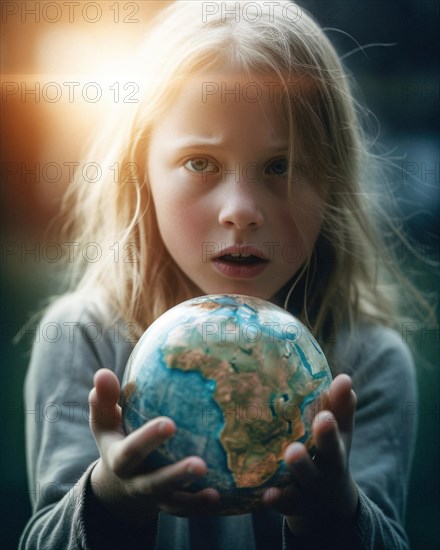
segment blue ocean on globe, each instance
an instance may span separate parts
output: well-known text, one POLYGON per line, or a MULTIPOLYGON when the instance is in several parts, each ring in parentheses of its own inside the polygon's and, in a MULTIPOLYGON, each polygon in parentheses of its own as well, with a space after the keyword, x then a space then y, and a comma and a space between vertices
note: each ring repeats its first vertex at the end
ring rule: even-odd
POLYGON ((293 441, 303 442, 308 448, 312 448, 312 424, 314 416, 323 406, 325 396, 332 379, 325 356, 315 339, 305 326, 288 312, 267 301, 243 295, 207 295, 188 300, 167 311, 152 324, 137 343, 129 359, 122 383, 121 402, 125 430, 128 434, 156 416, 169 416, 176 424, 176 434, 147 458, 149 468, 157 468, 177 461, 190 455, 202 456, 208 467, 208 474, 203 480, 192 485, 190 491, 212 486, 218 489, 222 497, 222 513, 243 513, 257 508, 263 489, 271 485, 282 486, 288 483, 289 478, 283 458, 286 447, 293 441))

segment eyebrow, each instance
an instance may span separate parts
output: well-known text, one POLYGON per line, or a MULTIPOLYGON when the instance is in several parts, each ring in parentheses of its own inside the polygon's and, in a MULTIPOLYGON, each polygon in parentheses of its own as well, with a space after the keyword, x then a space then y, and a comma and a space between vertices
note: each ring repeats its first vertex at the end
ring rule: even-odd
MULTIPOLYGON (((179 139, 172 143, 172 148, 179 151, 199 147, 208 149, 221 147, 225 145, 225 143, 222 139, 215 137, 190 136, 182 139, 179 139)), ((287 142, 275 142, 263 147, 268 151, 274 152, 279 151, 284 151, 288 149, 288 145, 287 142)))

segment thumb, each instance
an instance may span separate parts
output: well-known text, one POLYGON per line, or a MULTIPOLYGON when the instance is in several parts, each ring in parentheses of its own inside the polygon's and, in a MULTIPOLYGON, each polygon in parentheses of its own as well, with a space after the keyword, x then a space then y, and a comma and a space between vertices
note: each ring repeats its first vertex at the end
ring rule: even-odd
POLYGON ((108 369, 100 369, 95 373, 94 380, 94 386, 89 395, 90 419, 90 426, 95 437, 103 432, 110 431, 117 431, 122 433, 121 414, 121 410, 118 403, 120 392, 120 386, 119 381, 114 372, 108 369))

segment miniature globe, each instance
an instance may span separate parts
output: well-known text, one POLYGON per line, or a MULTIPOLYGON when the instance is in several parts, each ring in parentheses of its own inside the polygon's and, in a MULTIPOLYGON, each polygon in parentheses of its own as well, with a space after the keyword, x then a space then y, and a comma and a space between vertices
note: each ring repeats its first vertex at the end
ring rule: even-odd
POLYGON ((262 299, 239 295, 208 295, 189 300, 174 307, 157 319, 141 337, 129 358, 122 383, 121 400, 124 428, 128 434, 155 417, 163 415, 172 418, 176 425, 176 433, 146 458, 148 468, 158 468, 192 455, 204 458, 208 468, 207 476, 188 487, 192 492, 207 487, 215 487, 221 494, 221 514, 241 514, 261 507, 261 495, 267 486, 283 487, 289 482, 289 474, 283 459, 285 449, 291 442, 300 441, 310 449, 312 445, 312 424, 314 416, 321 409, 332 378, 325 356, 313 336, 300 321, 284 310, 262 299))

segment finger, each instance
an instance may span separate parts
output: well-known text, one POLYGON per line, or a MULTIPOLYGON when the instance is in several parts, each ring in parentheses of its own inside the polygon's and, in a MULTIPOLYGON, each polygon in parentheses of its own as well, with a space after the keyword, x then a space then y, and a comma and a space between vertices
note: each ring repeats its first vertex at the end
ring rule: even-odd
POLYGON ((293 477, 292 482, 284 488, 274 487, 269 487, 263 494, 262 501, 265 506, 273 507, 282 514, 291 515, 302 513, 303 509, 307 506, 311 494, 314 494, 319 484, 319 472, 312 460, 305 446, 299 442, 295 442, 287 447, 284 457, 287 466, 293 477))
POLYGON ((282 498, 277 506, 280 512, 286 515, 293 515, 302 514, 309 505, 313 494, 315 495, 320 483, 320 473, 304 445, 296 441, 286 449, 285 456, 285 461, 294 477, 292 482, 282 490, 282 498))
POLYGON ((313 432, 316 450, 316 454, 314 463, 320 471, 328 472, 341 473, 345 470, 347 462, 347 455, 343 441, 342 441, 335 416, 329 411, 321 411, 315 418, 313 428, 313 432))
POLYGON ((262 496, 262 502, 264 506, 271 507, 275 507, 280 503, 283 498, 283 493, 281 488, 275 487, 268 487, 264 492, 262 496))
POLYGON ((170 514, 185 517, 196 515, 208 515, 218 513, 221 499, 219 492, 211 487, 195 493, 191 493, 184 491, 175 491, 170 497, 165 499, 160 502, 160 509, 170 514))
MULTIPOLYGON (((304 445, 298 442, 289 445, 285 452, 285 461, 290 470, 295 475, 295 481, 299 488, 307 489, 309 491, 317 485, 319 480, 319 473, 304 445)), ((285 492, 285 497, 294 496, 289 494, 289 486, 285 492)), ((291 490, 294 486, 290 486, 291 490)))
POLYGON ((149 454, 157 448, 176 432, 176 428, 175 423, 169 417, 157 417, 131 433, 127 436, 117 441, 109 437, 101 437, 101 446, 108 449, 108 462, 110 467, 116 475, 122 478, 126 478, 138 474, 140 470, 146 471, 145 461, 149 454))
POLYGON ((89 395, 90 417, 90 425, 95 438, 99 436, 101 432, 112 430, 116 430, 122 433, 121 414, 118 402, 120 391, 119 381, 114 373, 107 369, 100 369, 95 373, 94 380, 94 386, 89 395))
POLYGON ((262 502, 264 506, 273 508, 283 515, 296 515, 301 513, 305 505, 300 491, 295 485, 291 485, 284 489, 277 487, 270 487, 266 489, 262 496, 262 502))
POLYGON ((207 467, 204 461, 200 457, 192 456, 173 464, 161 468, 147 474, 136 476, 132 479, 133 486, 136 488, 136 491, 144 495, 157 495, 157 497, 164 497, 168 494, 182 488, 189 483, 203 477, 207 472, 207 467))
POLYGON ((341 374, 334 379, 330 387, 329 397, 330 409, 336 418, 339 428, 342 433, 352 433, 354 422, 354 415, 356 407, 357 398, 352 388, 352 382, 350 377, 346 374, 341 374))

